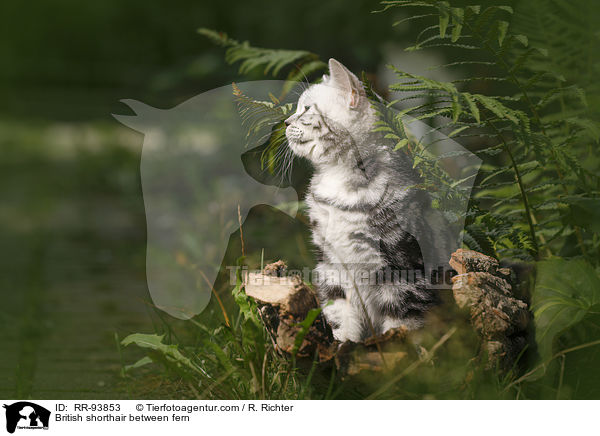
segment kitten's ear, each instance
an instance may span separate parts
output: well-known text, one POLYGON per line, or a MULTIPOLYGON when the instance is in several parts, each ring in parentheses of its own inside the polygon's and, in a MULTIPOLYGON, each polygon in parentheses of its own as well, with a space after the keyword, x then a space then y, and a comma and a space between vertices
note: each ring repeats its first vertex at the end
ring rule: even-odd
POLYGON ((349 106, 352 108, 356 108, 359 104, 362 98, 366 98, 366 94, 362 85, 359 79, 343 65, 332 57, 329 61, 329 69, 331 77, 330 83, 333 84, 349 94, 349 106))

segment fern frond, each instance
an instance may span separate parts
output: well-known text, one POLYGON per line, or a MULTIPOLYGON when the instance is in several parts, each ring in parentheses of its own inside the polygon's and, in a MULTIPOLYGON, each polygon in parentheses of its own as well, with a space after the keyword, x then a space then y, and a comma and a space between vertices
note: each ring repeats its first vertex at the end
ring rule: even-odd
POLYGON ((276 77, 284 70, 289 70, 286 76, 286 83, 282 91, 282 97, 289 92, 297 81, 301 81, 317 72, 325 71, 328 65, 319 59, 319 56, 308 51, 299 50, 268 49, 251 46, 248 41, 240 42, 231 38, 225 33, 203 28, 199 28, 198 32, 218 45, 226 48, 225 61, 229 64, 239 63, 239 73, 247 74, 257 69, 262 69, 262 74, 276 77))
POLYGON ((255 100, 244 94, 234 82, 232 85, 234 95, 242 121, 242 125, 246 128, 246 146, 253 145, 251 146, 265 145, 262 150, 260 158, 261 168, 267 168, 272 175, 280 165, 283 156, 279 151, 285 144, 286 140, 284 119, 288 117, 293 111, 293 105, 289 103, 287 104, 281 104, 277 98, 270 96, 272 101, 263 101, 255 100))
MULTIPOLYGON (((477 208, 481 226, 498 225, 496 230, 488 229, 496 245, 511 252, 520 249, 538 251, 537 246, 550 250, 544 235, 566 234, 569 230, 536 233, 540 222, 559 226, 549 206, 543 204, 544 199, 560 197, 580 190, 589 191, 592 183, 598 184, 597 171, 586 170, 578 162, 580 158, 572 150, 587 150, 582 145, 587 141, 599 141, 600 125, 587 108, 590 91, 599 92, 600 86, 574 79, 573 65, 589 72, 589 59, 598 59, 591 54, 597 46, 598 36, 590 31, 590 11, 578 12, 560 0, 525 0, 519 3, 521 13, 516 14, 510 6, 494 5, 484 8, 478 6, 454 7, 447 1, 430 0, 414 1, 382 1, 383 10, 406 7, 425 22, 410 51, 444 47, 480 52, 473 58, 456 60, 441 67, 446 68, 476 63, 488 71, 456 80, 452 83, 442 82, 396 70, 399 80, 390 86, 390 91, 407 94, 396 99, 409 104, 415 96, 427 99, 427 103, 409 106, 404 113, 425 120, 431 120, 446 128, 452 137, 460 139, 479 139, 489 143, 472 151, 488 159, 490 170, 478 180, 478 198, 489 210, 477 208), (471 90, 484 82, 507 85, 515 90, 512 94, 492 95, 471 90), (581 43, 574 46, 564 44, 565 35, 577 34, 581 43), (512 219, 499 225, 499 212, 512 219), (529 229, 529 236, 524 238, 523 229, 529 229), (551 27, 553 36, 544 35, 551 27), (564 67, 556 68, 554 63, 561 63, 564 67), (563 71, 566 64, 572 71, 563 71)), ((585 245, 581 237, 579 243, 583 249, 585 245)), ((600 101, 600 97, 591 97, 595 101, 600 101)))

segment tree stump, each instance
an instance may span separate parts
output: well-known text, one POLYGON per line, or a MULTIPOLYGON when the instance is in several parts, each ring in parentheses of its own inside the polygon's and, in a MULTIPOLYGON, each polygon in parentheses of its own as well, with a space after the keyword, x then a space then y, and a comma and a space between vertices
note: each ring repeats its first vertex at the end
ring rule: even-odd
POLYGON ((253 298, 257 303, 261 317, 278 350, 301 357, 312 357, 316 350, 320 361, 331 360, 336 347, 331 329, 324 319, 323 314, 319 314, 306 333, 302 341, 296 349, 296 339, 301 329, 300 323, 305 320, 311 309, 317 309, 319 305, 315 293, 297 276, 288 277, 282 276, 286 269, 284 261, 278 261, 265 267, 262 273, 248 273, 244 283, 246 295, 253 298))
POLYGON ((503 370, 511 369, 515 360, 526 344, 527 328, 531 319, 531 314, 526 303, 514 297, 512 290, 511 277, 511 270, 507 268, 501 268, 497 260, 493 258, 471 250, 458 249, 451 257, 450 264, 459 274, 452 278, 453 284, 452 288, 455 301, 460 308, 466 308, 470 310, 471 323, 482 338, 482 353, 487 356, 486 368, 497 367, 503 370))

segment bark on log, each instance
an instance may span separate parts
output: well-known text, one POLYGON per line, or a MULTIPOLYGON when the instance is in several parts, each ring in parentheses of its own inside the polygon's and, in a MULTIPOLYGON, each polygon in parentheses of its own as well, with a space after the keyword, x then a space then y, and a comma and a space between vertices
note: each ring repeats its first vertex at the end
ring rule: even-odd
POLYGON ((470 309, 471 323, 482 338, 482 354, 488 357, 486 364, 488 368, 497 367, 503 370, 511 369, 516 358, 526 344, 527 328, 531 319, 531 314, 526 303, 514 297, 512 289, 510 269, 500 267, 496 259, 471 250, 458 249, 451 257, 450 264, 459 274, 453 278, 453 294, 458 307, 470 309))
MULTIPOLYGON (((262 319, 277 348, 286 353, 293 353, 295 346, 296 338, 301 329, 299 325, 306 317, 311 309, 319 308, 316 294, 298 277, 281 277, 286 268, 282 260, 265 267, 262 273, 249 273, 244 281, 245 293, 257 302, 262 319)), ((316 349, 320 361, 330 360, 335 350, 335 345, 331 329, 321 313, 310 327, 296 353, 297 357, 312 357, 316 349)))

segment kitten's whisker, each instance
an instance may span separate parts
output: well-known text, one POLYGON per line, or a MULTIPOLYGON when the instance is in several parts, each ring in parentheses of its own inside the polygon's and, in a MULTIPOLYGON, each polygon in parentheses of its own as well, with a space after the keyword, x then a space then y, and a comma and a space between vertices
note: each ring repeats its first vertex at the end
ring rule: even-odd
POLYGON ((278 174, 279 176, 279 185, 283 185, 285 178, 288 164, 285 163, 290 160, 288 155, 286 155, 285 159, 278 174))
MULTIPOLYGON (((252 138, 252 141, 259 144, 259 145, 262 144, 273 135, 274 131, 273 130, 269 130, 271 131, 267 132, 263 135, 257 138, 252 138)), ((278 121, 277 123, 273 123, 273 125, 279 123, 278 121)))
POLYGON ((279 145, 277 150, 274 155, 269 158, 266 162, 266 167, 260 173, 263 174, 267 171, 274 165, 277 165, 277 171, 275 175, 277 178, 283 171, 287 157, 287 155, 292 153, 288 146, 287 141, 286 141, 279 145), (281 161, 281 166, 276 164, 281 161))
MULTIPOLYGON (((302 69, 303 68, 299 68, 299 70, 302 74, 305 80, 306 84, 306 86, 305 91, 310 85, 310 83, 306 75, 302 69)), ((301 83, 303 83, 302 81, 301 83)))
POLYGON ((292 153, 290 156, 290 163, 288 171, 288 181, 290 184, 292 183, 293 167, 295 159, 292 153))
POLYGON ((286 169, 283 175, 284 177, 286 172, 287 174, 287 178, 289 183, 293 182, 292 181, 292 173, 294 160, 294 156, 292 151, 290 148, 287 154, 288 163, 286 167, 286 169))

